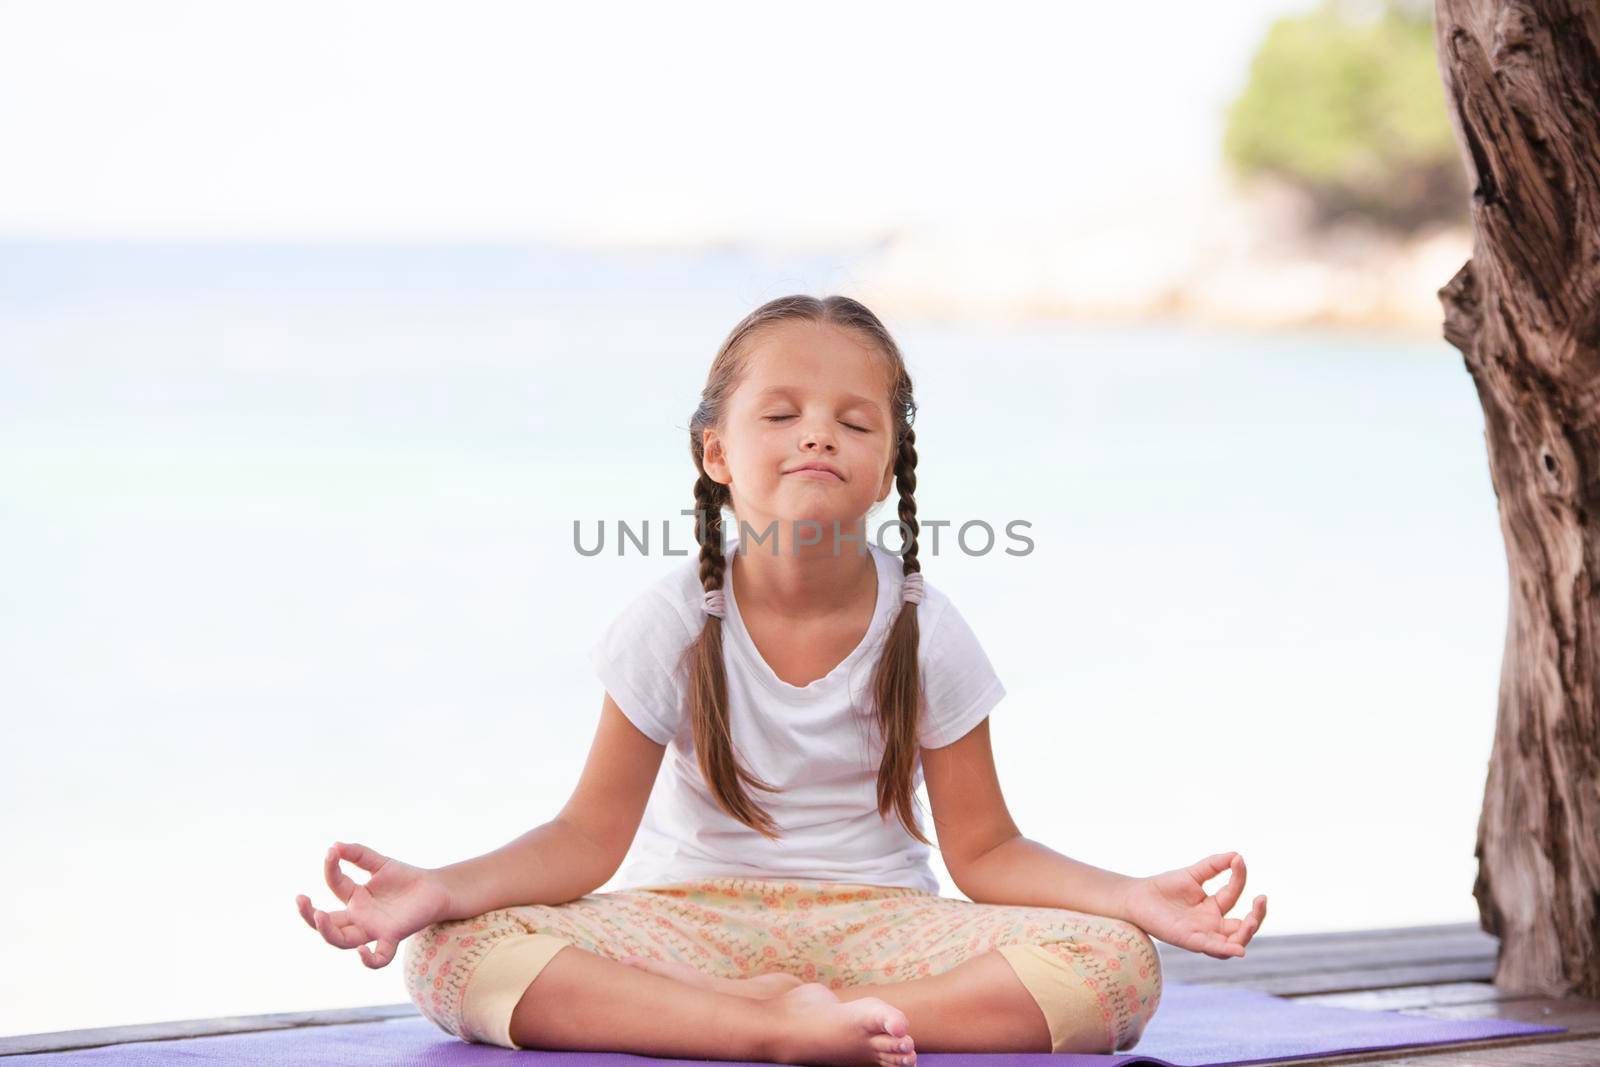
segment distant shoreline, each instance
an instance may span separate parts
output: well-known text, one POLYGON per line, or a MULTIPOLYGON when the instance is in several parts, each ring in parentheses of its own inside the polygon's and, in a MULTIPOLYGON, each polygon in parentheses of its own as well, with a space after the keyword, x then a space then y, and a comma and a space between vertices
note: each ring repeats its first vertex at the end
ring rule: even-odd
POLYGON ((1208 195, 1139 212, 1116 212, 1094 222, 1008 230, 980 227, 902 231, 876 240, 838 241, 810 246, 740 239, 649 243, 564 243, 525 237, 475 241, 240 239, 236 240, 47 238, 0 234, 0 273, 9 279, 0 307, 79 300, 309 293, 482 295, 593 298, 610 291, 654 294, 663 299, 742 292, 834 291, 854 294, 881 313, 899 320, 999 328, 1033 323, 1184 324, 1257 332, 1313 329, 1352 330, 1412 337, 1442 337, 1443 312, 1436 293, 1471 256, 1471 231, 1464 226, 1441 228, 1406 239, 1354 225, 1323 233, 1305 228, 1294 198, 1262 193, 1224 198, 1208 195))
POLYGON ((1323 229, 1308 224, 1309 204, 1292 190, 1256 185, 1251 193, 1207 196, 1145 213, 1120 214, 1095 224, 1026 233, 935 233, 906 235, 888 243, 858 266, 855 277, 869 302, 895 314, 944 321, 1161 320, 1249 330, 1354 329, 1418 337, 1442 337, 1443 311, 1437 293, 1471 256, 1472 234, 1467 225, 1442 226, 1404 237, 1359 222, 1323 229))

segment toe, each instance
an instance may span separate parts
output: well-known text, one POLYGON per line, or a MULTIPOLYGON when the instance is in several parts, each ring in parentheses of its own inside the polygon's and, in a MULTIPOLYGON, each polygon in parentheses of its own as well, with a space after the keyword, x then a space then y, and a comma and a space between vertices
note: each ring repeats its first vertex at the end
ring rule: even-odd
POLYGON ((906 1038, 898 1037, 887 1034, 875 1034, 869 1040, 874 1051, 885 1055, 901 1051, 900 1044, 906 1038))

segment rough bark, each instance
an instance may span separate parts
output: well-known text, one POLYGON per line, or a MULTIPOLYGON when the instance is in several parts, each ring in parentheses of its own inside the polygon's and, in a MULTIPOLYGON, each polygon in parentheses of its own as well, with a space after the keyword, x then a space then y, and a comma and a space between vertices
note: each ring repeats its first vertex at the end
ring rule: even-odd
POLYGON ((1587 0, 1435 0, 1438 59, 1456 137, 1472 188, 1473 256, 1441 290, 1445 338, 1461 352, 1485 412, 1488 460, 1507 552, 1510 601, 1495 733, 1477 838, 1478 875, 1473 889, 1484 930, 1502 939, 1494 983, 1508 992, 1600 998, 1600 753, 1597 743, 1597 568, 1600 509, 1600 83, 1600 4, 1587 0))

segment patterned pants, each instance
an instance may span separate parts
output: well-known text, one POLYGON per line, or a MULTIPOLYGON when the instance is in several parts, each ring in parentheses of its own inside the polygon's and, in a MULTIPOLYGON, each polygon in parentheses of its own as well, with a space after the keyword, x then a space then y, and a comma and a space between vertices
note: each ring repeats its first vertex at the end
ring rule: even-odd
POLYGON ((403 971, 410 997, 428 1020, 461 1039, 519 1049, 509 1034, 513 1010, 530 984, 559 950, 570 944, 615 961, 630 955, 674 961, 723 978, 746 978, 777 971, 836 988, 892 983, 939 974, 993 948, 1005 958, 1044 1013, 1054 1052, 1112 1053, 1133 1047, 1157 1009, 1162 987, 1158 955, 1148 935, 1129 922, 1056 908, 982 904, 908 888, 825 881, 754 879, 726 877, 592 894, 558 905, 517 906, 428 926, 405 941, 403 971))

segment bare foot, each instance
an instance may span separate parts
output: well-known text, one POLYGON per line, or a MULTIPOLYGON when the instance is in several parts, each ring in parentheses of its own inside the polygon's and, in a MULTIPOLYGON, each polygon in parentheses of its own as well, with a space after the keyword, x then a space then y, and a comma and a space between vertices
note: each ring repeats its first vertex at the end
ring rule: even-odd
POLYGON ((756 999, 769 999, 790 991, 805 983, 801 978, 783 973, 772 973, 744 979, 729 979, 707 974, 691 966, 671 961, 656 960, 646 957, 630 956, 620 960, 627 965, 705 989, 756 999))
POLYGON ((914 1067, 916 1056, 907 1018, 902 1012, 879 998, 867 997, 842 1002, 827 986, 819 983, 806 983, 767 1001, 774 1013, 771 1058, 781 1063, 839 1065, 843 1067, 914 1067))

